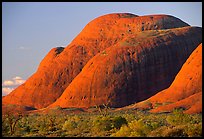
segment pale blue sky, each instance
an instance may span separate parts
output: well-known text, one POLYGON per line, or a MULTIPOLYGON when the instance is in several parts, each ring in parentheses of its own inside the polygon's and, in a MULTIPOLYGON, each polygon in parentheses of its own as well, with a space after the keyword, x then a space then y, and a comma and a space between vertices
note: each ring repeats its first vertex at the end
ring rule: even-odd
POLYGON ((55 2, 51 3, 34 3, 16 2, 18 3, 10 2, 4 2, 2 5, 2 83, 6 80, 10 80, 15 77, 19 76, 26 79, 32 75, 36 71, 39 64, 51 48, 58 46, 67 46, 85 26, 89 22, 95 18, 105 14, 119 12, 129 12, 137 15, 162 14, 168 14, 177 17, 191 25, 202 27, 202 2, 138 2, 80 2, 72 3, 74 2, 58 3, 55 2))

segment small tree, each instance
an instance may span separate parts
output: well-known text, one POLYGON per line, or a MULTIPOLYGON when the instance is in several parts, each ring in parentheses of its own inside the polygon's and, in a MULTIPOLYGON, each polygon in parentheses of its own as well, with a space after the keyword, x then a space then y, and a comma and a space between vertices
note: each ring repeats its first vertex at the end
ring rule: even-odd
POLYGON ((104 103, 101 105, 97 105, 95 106, 98 110, 101 115, 106 116, 108 115, 108 109, 110 109, 110 107, 108 106, 110 102, 110 99, 105 105, 104 103), (103 109, 102 110, 102 108, 103 108, 103 109))
POLYGON ((13 135, 14 134, 16 130, 14 129, 16 129, 16 125, 19 120, 22 119, 23 115, 22 117, 22 113, 17 113, 16 115, 12 115, 12 114, 8 112, 5 116, 6 116, 6 118, 8 121, 10 131, 10 135, 13 135))

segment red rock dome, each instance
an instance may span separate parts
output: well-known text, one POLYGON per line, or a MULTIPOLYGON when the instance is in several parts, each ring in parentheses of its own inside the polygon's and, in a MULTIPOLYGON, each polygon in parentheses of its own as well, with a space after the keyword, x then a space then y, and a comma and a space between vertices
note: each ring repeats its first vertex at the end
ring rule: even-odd
MULTIPOLYGON (((97 96, 100 95, 103 99, 97 102, 103 102, 105 98, 103 93, 119 96, 122 94, 127 87, 136 86, 130 83, 131 81, 138 82, 137 89, 142 90, 146 86, 145 84, 146 78, 141 78, 136 74, 145 73, 142 68, 137 68, 143 71, 138 71, 136 67, 144 67, 145 70, 150 70, 150 68, 146 68, 148 64, 155 64, 155 59, 161 61, 169 61, 169 65, 167 64, 156 69, 162 69, 154 72, 163 72, 164 67, 165 76, 168 73, 168 77, 158 77, 160 79, 161 78, 162 85, 158 85, 158 88, 153 88, 149 84, 147 90, 152 90, 141 95, 148 96, 153 92, 163 89, 169 86, 171 81, 175 76, 182 64, 193 50, 201 41, 201 28, 190 27, 188 24, 175 17, 167 15, 161 15, 139 16, 127 13, 114 13, 99 17, 88 23, 75 39, 65 48, 53 48, 45 57, 40 64, 37 71, 23 84, 2 99, 3 104, 14 104, 38 108, 43 108, 55 102, 62 94, 66 90, 73 88, 72 92, 83 94, 76 101, 80 100, 82 96, 89 96, 93 91, 80 92, 81 88, 85 89, 84 85, 88 85, 92 90, 103 91, 107 90, 100 90, 104 84, 111 85, 118 85, 106 92, 97 92, 97 96), (110 72, 110 74, 117 75, 120 70, 124 70, 118 79, 114 76, 107 77, 107 79, 114 78, 110 80, 103 80, 106 76, 100 79, 100 76, 106 73, 105 71, 110 72), (99 66, 89 69, 97 72, 101 71, 101 75, 94 76, 87 67, 90 65, 92 60, 94 62, 93 66, 99 66), (82 81, 85 74, 92 79, 93 77, 93 85, 91 79, 86 83, 82 81), (107 65, 102 68, 99 63, 102 62, 108 62, 108 59, 113 60, 109 66, 107 63, 101 63, 107 65), (81 81, 81 85, 72 80, 77 76, 80 76, 75 79, 81 81), (136 70, 126 77, 131 79, 125 79, 126 75, 132 70, 136 70), (105 52, 110 54, 105 58, 100 58, 101 55, 105 56, 105 52), (79 86, 80 90, 74 87, 70 83, 79 86), (132 67, 130 65, 126 66, 121 63, 130 64, 131 61, 132 67), (128 40, 131 44, 130 46, 125 44, 128 40), (136 42, 142 43, 136 47, 136 42), (166 69, 172 70, 172 72, 167 72, 166 69), (125 81, 127 86, 122 87, 125 81), (149 51, 151 56, 145 57, 147 56, 149 51), (153 58, 155 53, 157 58, 153 58), (163 51, 164 47, 168 50, 163 51), (116 80, 122 80, 120 83, 116 80), (171 63, 169 59, 173 59, 171 63), (102 80, 99 82, 94 80, 102 80), (174 57, 174 54, 179 55, 174 57), (99 89, 94 88, 99 86, 99 89), (121 47, 119 50, 117 46, 121 47), (113 61, 116 60, 118 64, 113 61), (88 72, 81 72, 82 70, 88 72), (181 32, 185 29, 184 33, 181 32), (179 48, 173 47, 174 45, 179 48), (82 93, 88 93, 86 95, 82 93), (176 31, 171 31, 172 29, 176 31), (181 50, 186 50, 182 52, 181 50)), ((132 98, 133 93, 130 93, 131 95, 126 98, 124 102, 121 103, 121 106, 137 100, 145 99, 147 97, 142 97, 138 99, 132 99, 126 103, 128 97, 132 98)), ((115 97, 113 105, 114 106, 120 101, 121 97, 115 97)), ((76 106, 89 106, 90 103, 85 105, 83 100, 80 105, 76 104, 76 106)), ((128 90, 128 94, 132 89, 135 92, 135 87, 128 90)), ((148 76, 152 75, 152 71, 146 75, 148 75, 148 76)), ((152 79, 158 76, 153 76, 152 79)), ((73 104, 73 102, 67 102, 73 104)))

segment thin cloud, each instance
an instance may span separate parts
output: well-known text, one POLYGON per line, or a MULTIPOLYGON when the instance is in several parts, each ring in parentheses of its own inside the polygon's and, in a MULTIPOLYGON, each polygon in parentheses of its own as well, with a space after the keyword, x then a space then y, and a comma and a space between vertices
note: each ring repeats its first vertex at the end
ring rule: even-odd
POLYGON ((7 80, 3 82, 2 86, 12 86, 16 84, 14 82, 10 80, 7 80))
POLYGON ((15 80, 15 85, 19 85, 24 83, 26 81, 24 80, 15 80))
POLYGON ((21 78, 22 77, 17 76, 12 79, 15 81, 15 85, 19 85, 24 83, 26 81, 21 78))
POLYGON ((5 87, 3 88, 2 89, 2 96, 6 96, 7 95, 15 89, 13 88, 5 87))
POLYGON ((14 80, 21 80, 22 78, 18 76, 17 76, 12 79, 14 80))
POLYGON ((2 85, 3 87, 7 86, 11 86, 23 84, 23 83, 26 81, 21 78, 22 77, 17 76, 13 78, 11 79, 13 80, 5 80, 2 85))
POLYGON ((17 87, 25 82, 25 80, 18 76, 15 77, 10 80, 5 80, 2 84, 2 95, 4 95, 2 96, 7 95, 17 87))

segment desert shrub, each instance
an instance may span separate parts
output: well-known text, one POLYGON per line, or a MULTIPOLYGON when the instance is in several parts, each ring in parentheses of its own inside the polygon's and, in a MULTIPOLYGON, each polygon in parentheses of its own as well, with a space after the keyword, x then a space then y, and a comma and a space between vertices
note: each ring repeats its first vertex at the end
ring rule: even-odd
POLYGON ((122 126, 120 130, 117 132, 111 135, 112 136, 126 136, 139 137, 143 137, 147 136, 151 129, 150 127, 143 122, 143 119, 139 119, 141 120, 135 120, 130 123, 128 123, 128 126, 122 126))
POLYGON ((154 130, 162 126, 168 125, 167 124, 166 119, 166 115, 164 114, 148 114, 144 116, 143 119, 145 120, 143 120, 147 126, 148 125, 151 129, 152 130, 154 130))
POLYGON ((48 131, 55 131, 56 129, 55 124, 56 126, 56 115, 55 114, 51 114, 49 115, 48 115, 46 119, 47 121, 46 122, 48 127, 48 131))
POLYGON ((182 113, 182 110, 176 110, 172 113, 152 114, 147 111, 131 110, 122 111, 110 112, 105 116, 99 112, 74 114, 75 113, 65 114, 61 114, 57 116, 52 114, 45 114, 47 115, 39 114, 37 115, 35 114, 24 116, 16 123, 15 133, 12 135, 10 135, 9 121, 8 118, 2 117, 2 135, 5 136, 38 137, 95 137, 109 136, 130 137, 168 137, 183 137, 181 136, 190 137, 202 137, 202 114, 197 114, 191 115, 182 113), (54 127, 54 131, 50 126, 54 127))
POLYGON ((151 131, 148 135, 148 137, 162 137, 163 131, 167 129, 169 127, 165 126, 163 126, 156 128, 156 129, 151 131))
POLYGON ((110 117, 111 116, 103 117, 100 116, 96 118, 93 122, 93 130, 98 131, 108 131, 112 129, 112 121, 110 117))
POLYGON ((102 117, 100 116, 96 118, 93 122, 93 126, 95 130, 97 130, 101 131, 101 130, 105 131, 109 131, 114 128, 119 129, 123 124, 127 124, 127 120, 124 117, 120 116, 110 116, 102 117))
POLYGON ((182 124, 190 123, 192 119, 192 117, 190 115, 182 113, 181 111, 174 111, 173 114, 168 115, 166 119, 166 120, 168 123, 169 124, 174 126, 182 124))
POLYGON ((2 117, 2 136, 9 136, 10 135, 9 132, 10 128, 9 127, 8 119, 2 117))
POLYGON ((68 130, 72 130, 76 128, 77 128, 78 125, 82 118, 82 117, 75 115, 73 116, 71 116, 67 117, 67 118, 64 124, 63 125, 62 129, 68 131, 68 130))
POLYGON ((122 116, 126 119, 128 123, 134 120, 138 120, 138 116, 135 114, 123 114, 122 116))
POLYGON ((154 130, 162 126, 161 122, 157 121, 159 122, 155 121, 146 121, 146 123, 151 130, 154 130))
POLYGON ((23 133, 21 134, 25 134, 30 133, 31 129, 32 129, 30 123, 29 118, 28 120, 28 116, 23 117, 19 122, 18 125, 19 130, 23 133))
POLYGON ((165 137, 187 137, 188 136, 186 132, 185 133, 185 128, 187 127, 184 126, 178 126, 171 128, 167 128, 167 129, 163 131, 162 136, 165 137))
POLYGON ((78 124, 77 130, 81 131, 80 132, 79 136, 80 135, 82 137, 84 137, 91 136, 92 122, 92 120, 89 120, 89 118, 86 119, 87 118, 83 118, 85 119, 80 122, 78 124))
POLYGON ((34 125, 35 128, 31 131, 33 132, 37 131, 34 129, 36 128, 38 132, 38 133, 42 134, 47 133, 48 129, 48 124, 47 126, 46 118, 42 116, 38 116, 40 117, 37 117, 36 121, 37 120, 39 121, 35 123, 37 124, 34 125))
POLYGON ((198 123, 200 124, 189 124, 185 129, 185 131, 189 137, 202 137, 202 123, 198 123))
POLYGON ((202 123, 202 115, 198 114, 193 114, 195 115, 187 115, 191 117, 190 124, 197 124, 202 123))
POLYGON ((4 131, 8 132, 6 134, 14 135, 17 129, 18 124, 19 122, 22 118, 23 117, 21 113, 19 113, 12 115, 9 111, 7 114, 3 116, 4 118, 3 117, 3 121, 2 125, 6 127, 3 127, 3 131, 6 132, 4 131))
POLYGON ((72 130, 76 128, 77 128, 77 123, 74 121, 66 121, 64 124, 62 129, 65 130, 72 130))
POLYGON ((142 136, 142 137, 147 135, 149 132, 151 128, 146 124, 143 122, 143 119, 139 119, 141 120, 134 121, 127 125, 132 129, 133 132, 131 132, 131 136, 142 136))
POLYGON ((56 119, 55 115, 39 115, 37 116, 33 116, 29 118, 30 123, 29 123, 31 128, 30 131, 31 133, 35 134, 39 134, 43 136, 45 136, 55 131, 56 129, 55 125, 56 126, 55 118, 56 119))
POLYGON ((63 136, 72 137, 79 137, 90 136, 90 131, 92 127, 92 120, 90 116, 90 115, 75 115, 71 116, 68 116, 62 127, 62 130, 65 132, 63 136))
POLYGON ((114 117, 112 120, 113 124, 112 127, 117 129, 121 129, 120 128, 123 124, 127 124, 127 120, 121 116, 117 116, 119 117, 114 117))
POLYGON ((92 136, 109 136, 114 133, 118 131, 118 129, 120 129, 122 125, 128 124, 127 123, 127 122, 125 118, 121 116, 111 115, 113 116, 107 115, 109 116, 96 116, 92 118, 92 125, 90 131, 91 129, 90 133, 91 131, 92 136))
POLYGON ((67 121, 66 115, 64 114, 59 115, 56 119, 55 124, 56 122, 55 127, 56 129, 61 130, 63 128, 65 121, 67 121))
POLYGON ((112 137, 126 137, 130 136, 131 132, 131 130, 127 125, 123 125, 120 129, 120 130, 115 133, 111 134, 112 137))
POLYGON ((31 125, 32 122, 28 119, 30 119, 29 116, 26 116, 22 118, 17 125, 17 130, 18 128, 19 132, 22 132, 19 134, 30 134, 32 129, 32 123, 31 125))

